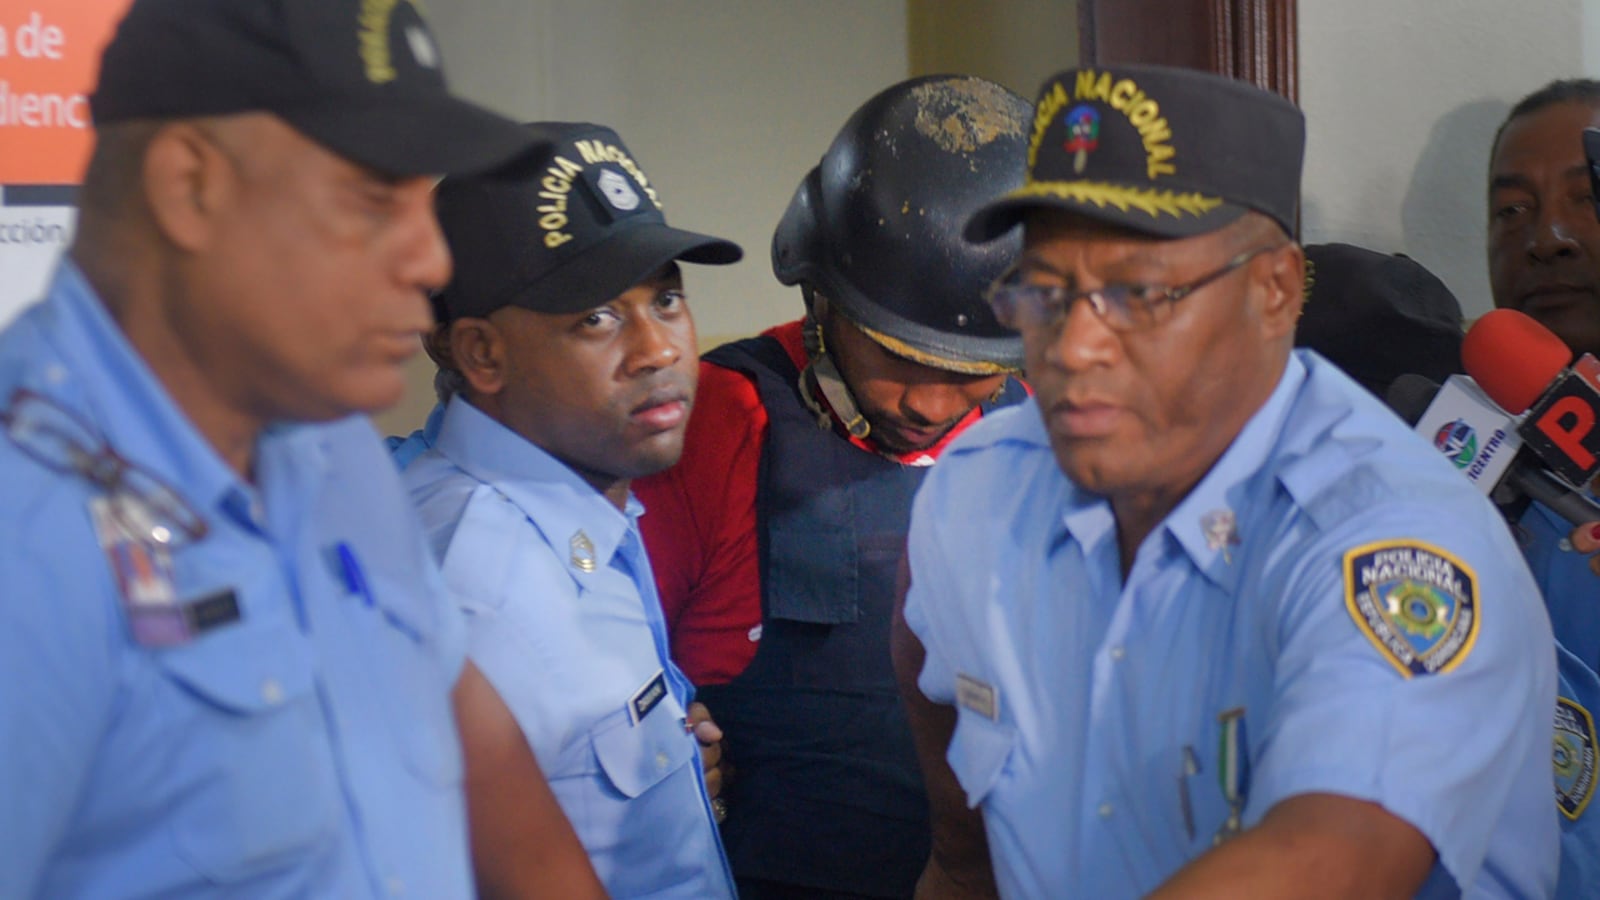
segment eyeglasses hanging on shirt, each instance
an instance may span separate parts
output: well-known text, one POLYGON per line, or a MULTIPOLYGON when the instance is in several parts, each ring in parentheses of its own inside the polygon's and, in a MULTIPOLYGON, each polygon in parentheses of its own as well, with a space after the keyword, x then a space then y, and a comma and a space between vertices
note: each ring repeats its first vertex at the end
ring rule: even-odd
POLYGON ((119 454, 89 422, 53 401, 24 387, 14 391, 0 416, 7 438, 33 460, 55 471, 79 477, 93 486, 105 500, 110 514, 129 538, 144 541, 170 551, 202 539, 208 530, 206 523, 162 478, 119 454))
POLYGON ((120 455, 89 422, 54 401, 27 389, 16 389, 0 416, 6 437, 26 455, 51 470, 83 480, 96 490, 88 504, 95 538, 112 569, 134 639, 143 646, 162 647, 185 643, 214 628, 238 621, 242 615, 236 595, 230 587, 187 598, 179 598, 173 578, 172 553, 203 538, 209 530, 203 518, 156 474, 120 455))

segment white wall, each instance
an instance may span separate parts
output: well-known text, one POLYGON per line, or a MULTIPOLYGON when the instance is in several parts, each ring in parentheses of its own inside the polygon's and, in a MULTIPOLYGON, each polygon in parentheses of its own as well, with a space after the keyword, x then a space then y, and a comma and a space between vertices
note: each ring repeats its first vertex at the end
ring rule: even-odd
POLYGON ((799 313, 799 296, 772 280, 769 258, 770 234, 793 191, 851 111, 875 91, 907 75, 905 5, 900 0, 475 0, 470 3, 430 3, 430 18, 443 46, 448 74, 459 91, 519 118, 596 121, 616 128, 661 193, 669 222, 735 239, 746 248, 746 261, 728 269, 688 267, 687 286, 702 333, 743 336, 799 313))
MULTIPOLYGON (((776 283, 770 269, 770 234, 803 176, 816 163, 847 116, 876 91, 908 76, 906 8, 903 0, 466 0, 428 3, 429 19, 443 48, 446 72, 457 91, 521 120, 584 120, 614 127, 660 192, 669 223, 734 239, 747 251, 744 262, 730 267, 687 266, 684 275, 703 345, 748 335, 802 313, 799 292, 776 283)), ((379 427, 392 433, 412 428, 431 404, 431 367, 420 357, 412 368, 409 392, 402 406, 377 418, 379 427)))
POLYGON ((1493 132, 1515 101, 1553 78, 1600 74, 1600 0, 1299 0, 1300 101, 1309 121, 1304 187, 1303 231, 1307 242, 1342 241, 1413 256, 1450 285, 1470 317, 1491 308, 1484 253, 1488 154, 1493 132))

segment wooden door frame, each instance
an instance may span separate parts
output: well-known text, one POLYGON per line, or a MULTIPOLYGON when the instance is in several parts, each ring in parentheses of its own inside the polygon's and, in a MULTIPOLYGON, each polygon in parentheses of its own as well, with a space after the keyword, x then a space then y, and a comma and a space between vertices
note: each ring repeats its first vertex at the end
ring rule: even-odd
MULTIPOLYGON (((1298 102, 1297 41, 1297 0, 1188 0, 1204 5, 1205 19, 1211 27, 1208 44, 1210 51, 1209 70, 1255 84, 1298 102)), ((1078 0, 1080 64, 1093 65, 1111 61, 1101 59, 1098 33, 1095 26, 1096 0, 1078 0)), ((1122 61, 1163 62, 1159 58, 1122 61)), ((1113 4, 1127 0, 1104 0, 1113 4)))

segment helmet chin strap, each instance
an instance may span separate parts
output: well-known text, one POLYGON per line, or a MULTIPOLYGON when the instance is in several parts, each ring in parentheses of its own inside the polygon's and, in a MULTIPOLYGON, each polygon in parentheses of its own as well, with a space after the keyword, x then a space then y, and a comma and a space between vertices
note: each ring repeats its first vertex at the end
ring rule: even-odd
POLYGON ((858 439, 865 439, 871 432, 870 423, 862 416, 841 374, 827 350, 821 323, 815 319, 812 310, 814 297, 808 284, 802 288, 808 312, 803 329, 804 339, 809 361, 799 375, 797 386, 803 401, 816 418, 818 427, 825 430, 831 428, 834 414, 843 423, 849 434, 858 439), (810 388, 813 384, 831 408, 832 413, 815 399, 810 388))
POLYGON ((870 434, 871 424, 860 414, 846 385, 832 359, 825 353, 812 359, 800 375, 800 392, 807 406, 817 417, 819 428, 826 429, 831 428, 832 418, 827 410, 807 391, 807 374, 811 375, 811 380, 843 423, 848 432, 857 439, 864 439, 870 434))

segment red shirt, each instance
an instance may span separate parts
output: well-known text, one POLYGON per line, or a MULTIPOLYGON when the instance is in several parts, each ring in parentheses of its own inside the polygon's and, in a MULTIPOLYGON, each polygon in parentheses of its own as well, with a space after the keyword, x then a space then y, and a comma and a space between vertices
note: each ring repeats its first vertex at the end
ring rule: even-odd
MULTIPOLYGON (((647 509, 639 521, 660 594, 674 660, 695 684, 724 684, 740 674, 756 654, 761 632, 761 587, 756 508, 760 461, 769 421, 753 381, 742 373, 701 361, 697 391, 680 461, 667 471, 632 482, 633 491, 647 509)), ((905 465, 930 465, 949 442, 982 415, 976 407, 931 448, 893 456, 905 465)), ((807 365, 800 320, 771 328, 763 334, 777 339, 798 369, 807 365)), ((871 454, 880 452, 870 440, 851 437, 836 420, 835 434, 871 454)))

